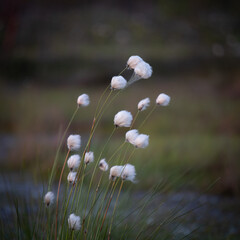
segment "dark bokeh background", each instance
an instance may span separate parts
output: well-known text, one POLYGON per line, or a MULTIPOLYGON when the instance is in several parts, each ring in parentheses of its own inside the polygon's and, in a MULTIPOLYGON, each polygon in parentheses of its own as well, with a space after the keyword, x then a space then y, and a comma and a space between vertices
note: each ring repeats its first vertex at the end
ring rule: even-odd
MULTIPOLYGON (((170 107, 154 114, 145 127, 145 131, 152 136, 149 151, 139 153, 138 165, 151 156, 152 164, 147 165, 143 171, 139 171, 139 177, 148 179, 139 187, 147 187, 162 177, 173 177, 185 171, 189 171, 187 187, 204 190, 211 182, 220 177, 221 181, 217 183, 213 191, 222 194, 238 195, 240 182, 239 155, 240 130, 239 117, 240 78, 239 62, 240 56, 240 36, 239 1, 186 1, 100 1, 20 1, 0 1, 0 46, 1 50, 0 65, 0 84, 1 90, 0 103, 0 157, 1 171, 48 173, 54 157, 58 135, 66 125, 75 107, 77 95, 86 92, 90 94, 92 105, 75 120, 70 131, 87 135, 91 122, 93 112, 100 94, 110 81, 112 76, 118 74, 125 66, 128 57, 135 54, 139 55, 152 65, 154 74, 151 79, 138 82, 126 90, 112 108, 104 115, 102 124, 96 136, 96 147, 99 139, 107 137, 111 129, 113 115, 119 110, 126 109, 136 112, 136 105, 139 100, 148 96, 153 103, 157 95, 162 91, 172 96, 172 101, 170 107)), ((124 132, 120 132, 115 138, 117 145, 124 132)), ((126 72, 125 77, 131 76, 126 72)))
MULTIPOLYGON (((171 104, 165 108, 158 108, 140 131, 150 135, 150 144, 147 149, 136 151, 131 161, 136 167, 138 184, 131 185, 136 198, 154 185, 162 181, 167 185, 167 197, 163 210, 172 209, 180 202, 187 205, 197 199, 197 205, 208 202, 205 207, 193 212, 180 225, 181 234, 188 234, 196 228, 201 228, 200 239, 239 239, 240 137, 240 5, 239 1, 208 0, 192 1, 188 0, 174 1, 155 0, 143 1, 94 1, 58 0, 54 1, 40 0, 36 1, 12 0, 0 1, 0 180, 0 188, 1 202, 0 215, 8 219, 11 214, 15 217, 14 207, 11 208, 6 192, 7 184, 11 183, 8 191, 13 193, 17 198, 27 199, 29 195, 38 196, 35 192, 42 191, 42 182, 47 182, 55 155, 59 136, 64 130, 76 106, 76 98, 83 93, 89 93, 91 101, 91 106, 80 110, 68 132, 81 134, 84 144, 88 136, 93 116, 99 97, 112 78, 125 68, 127 59, 132 55, 139 55, 153 67, 153 76, 147 80, 142 80, 132 85, 122 92, 105 113, 93 140, 91 149, 98 155, 105 141, 112 131, 114 115, 119 111, 125 109, 135 114, 138 101, 149 96, 153 104, 158 93, 165 92, 171 96, 171 104)), ((105 154, 107 159, 123 140, 126 129, 119 129, 114 135, 105 154)), ((140 125, 148 111, 140 114, 135 124, 136 129, 140 125)), ((60 155, 60 166, 66 152, 65 146, 60 155)), ((127 71, 124 75, 128 80, 132 72, 127 71)))

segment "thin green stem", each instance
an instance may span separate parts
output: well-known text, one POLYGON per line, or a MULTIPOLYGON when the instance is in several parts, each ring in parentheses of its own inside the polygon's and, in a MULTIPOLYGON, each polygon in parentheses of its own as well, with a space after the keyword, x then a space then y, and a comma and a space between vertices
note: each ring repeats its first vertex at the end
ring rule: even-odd
POLYGON ((57 165, 59 153, 63 143, 64 139, 69 128, 78 111, 79 107, 78 105, 72 116, 62 136, 61 140, 57 149, 57 150, 54 161, 50 176, 48 186, 48 191, 52 190, 51 189, 53 179, 55 172, 55 170, 57 165))
POLYGON ((116 201, 115 202, 114 208, 111 220, 110 227, 108 235, 108 240, 110 239, 111 231, 114 217, 116 209, 117 204, 120 194, 121 191, 123 186, 124 181, 122 179, 121 183, 117 197, 116 201))
POLYGON ((67 160, 69 154, 71 149, 69 149, 66 156, 61 172, 58 185, 57 197, 56 204, 56 213, 55 228, 55 240, 57 240, 57 231, 58 215, 58 210, 59 196, 60 188, 62 177, 65 167, 67 160))
POLYGON ((144 120, 139 127, 139 129, 143 126, 150 116, 154 111, 156 109, 157 105, 156 104, 148 114, 144 120))
POLYGON ((93 180, 95 173, 97 167, 101 157, 105 149, 114 133, 116 129, 115 126, 114 128, 108 139, 103 148, 95 165, 95 167, 90 181, 88 190, 87 197, 85 204, 84 219, 85 217, 87 208, 88 198, 89 200, 90 191, 93 180))
POLYGON ((101 102, 103 97, 109 88, 110 86, 110 84, 109 84, 104 91, 100 97, 98 103, 94 114, 94 118, 96 118, 96 115, 101 102))
POLYGON ((134 118, 130 127, 130 129, 132 129, 135 122, 138 116, 140 111, 138 110, 134 118))
POLYGON ((113 181, 112 186, 113 191, 112 192, 110 196, 110 198, 107 205, 106 204, 106 209, 103 219, 100 229, 100 233, 102 230, 102 228, 105 221, 106 217, 110 204, 113 197, 114 192, 115 188, 114 185, 117 186, 115 185, 116 181, 113 181))

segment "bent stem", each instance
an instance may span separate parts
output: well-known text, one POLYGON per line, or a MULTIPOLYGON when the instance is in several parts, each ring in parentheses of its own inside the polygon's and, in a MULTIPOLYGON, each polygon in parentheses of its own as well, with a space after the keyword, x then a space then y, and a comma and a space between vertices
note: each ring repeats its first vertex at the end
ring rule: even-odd
POLYGON ((55 170, 56 169, 57 161, 61 147, 62 147, 63 141, 70 126, 78 111, 79 107, 78 105, 72 116, 64 132, 58 147, 57 150, 54 161, 52 169, 49 180, 48 187, 48 191, 50 191, 52 183, 55 170))
POLYGON ((155 105, 146 117, 139 127, 139 129, 143 126, 150 116, 154 111, 156 109, 157 105, 155 105))
MULTIPOLYGON (((102 230, 103 224, 104 224, 107 213, 112 199, 113 198, 114 190, 113 190, 110 197, 106 210, 104 216, 100 229, 100 233, 102 230)), ((112 185, 112 189, 111 187, 112 190, 114 188, 115 190, 114 186, 116 182, 116 180, 115 180, 112 185)))
POLYGON ((135 122, 137 118, 140 111, 138 110, 134 118, 130 127, 130 131, 132 129, 135 122))
POLYGON ((108 139, 103 148, 101 152, 95 165, 93 173, 90 181, 88 190, 87 197, 85 204, 84 219, 86 215, 87 206, 88 204, 89 194, 90 196, 90 191, 93 180, 96 170, 97 167, 101 157, 105 149, 114 133, 116 129, 115 126, 114 128, 108 139))
POLYGON ((57 240, 57 231, 58 215, 58 208, 59 196, 60 188, 62 177, 65 167, 67 160, 69 154, 71 149, 69 149, 66 156, 61 172, 58 185, 57 197, 56 204, 56 216, 55 231, 55 240, 57 240))
POLYGON ((117 197, 114 207, 114 208, 111 220, 110 227, 108 235, 108 240, 110 239, 111 230, 113 222, 114 216, 116 209, 117 204, 120 194, 121 191, 123 186, 124 181, 122 179, 121 183, 117 197))
MULTIPOLYGON (((94 118, 96 118, 96 115, 98 110, 103 97, 111 85, 111 83, 109 84, 108 85, 103 92, 100 97, 95 111, 94 118)), ((127 68, 126 66, 118 75, 118 76, 122 74, 127 68)))

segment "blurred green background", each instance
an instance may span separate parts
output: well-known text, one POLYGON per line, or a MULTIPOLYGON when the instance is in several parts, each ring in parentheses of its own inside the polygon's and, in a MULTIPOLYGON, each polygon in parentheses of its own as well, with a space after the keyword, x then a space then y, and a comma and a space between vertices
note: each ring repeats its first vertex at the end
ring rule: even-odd
MULTIPOLYGON (((240 183, 240 147, 240 123, 239 118, 240 96, 240 62, 239 1, 113 1, 37 1, 1 1, 0 38, 1 49, 0 66, 0 166, 1 172, 15 172, 25 174, 30 173, 38 179, 43 176, 47 177, 55 155, 59 134, 64 130, 75 108, 77 96, 85 92, 90 95, 91 105, 81 110, 75 119, 68 133, 80 133, 85 141, 88 136, 94 111, 99 97, 114 75, 118 74, 125 67, 127 59, 132 55, 139 55, 153 67, 153 75, 150 79, 137 82, 121 93, 104 115, 93 141, 93 150, 99 151, 104 141, 112 131, 114 115, 120 110, 126 109, 135 114, 138 101, 149 96, 153 105, 159 93, 164 92, 171 96, 172 100, 168 108, 158 108, 144 126, 141 131, 150 135, 150 144, 147 149, 137 151, 133 159, 141 183, 135 188, 146 189, 162 179, 169 181, 176 181, 174 188, 205 190, 215 179, 220 178, 211 191, 219 194, 238 195, 240 183), (183 175, 180 181, 176 180, 183 175)), ((122 143, 126 129, 121 129, 114 136, 109 146, 109 152, 122 143)), ((148 112, 140 113, 135 126, 137 128, 148 112)), ((123 75, 128 79, 131 73, 127 72, 123 75)))

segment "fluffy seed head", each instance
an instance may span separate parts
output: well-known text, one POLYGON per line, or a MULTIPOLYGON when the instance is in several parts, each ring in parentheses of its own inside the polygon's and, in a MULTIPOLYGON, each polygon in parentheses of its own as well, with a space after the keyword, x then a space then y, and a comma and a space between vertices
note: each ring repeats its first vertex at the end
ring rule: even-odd
POLYGON ((94 161, 94 153, 92 152, 87 152, 86 151, 84 160, 85 164, 88 164, 94 161))
POLYGON ((47 207, 53 204, 54 200, 54 193, 50 191, 46 193, 44 197, 44 202, 47 207))
POLYGON ((159 94, 159 95, 156 100, 156 103, 157 105, 166 106, 169 104, 171 97, 166 94, 163 93, 159 94))
POLYGON ((85 107, 89 105, 90 102, 89 97, 87 94, 83 94, 79 96, 77 100, 77 103, 79 107, 81 106, 85 107))
POLYGON ((130 127, 131 123, 133 119, 132 114, 129 112, 124 110, 119 112, 115 115, 114 120, 114 125, 117 127, 130 127))
POLYGON ((123 166, 123 169, 121 174, 121 178, 124 180, 128 180, 134 182, 135 180, 136 173, 135 168, 134 166, 130 164, 127 164, 123 166))
POLYGON ((138 110, 140 111, 144 111, 150 104, 150 99, 148 98, 144 98, 146 99, 142 99, 138 104, 138 110))
POLYGON ((149 136, 144 134, 139 134, 137 138, 136 138, 134 142, 134 146, 138 148, 146 148, 148 146, 149 142, 149 136))
POLYGON ((132 56, 128 59, 127 63, 127 67, 131 69, 133 69, 137 66, 136 65, 142 61, 144 60, 140 57, 138 56, 132 56))
POLYGON ((72 215, 71 213, 68 219, 68 224, 70 229, 73 230, 77 231, 80 230, 81 226, 81 221, 79 216, 76 216, 76 215, 72 213, 72 215))
POLYGON ((123 166, 113 166, 110 170, 110 172, 109 179, 114 181, 118 176, 119 178, 123 169, 123 166))
POLYGON ((76 178, 77 172, 69 172, 68 177, 67 175, 67 179, 70 184, 74 184, 76 180, 76 178))
POLYGON ((126 87, 127 83, 127 81, 121 76, 114 76, 113 78, 112 76, 111 84, 111 88, 115 90, 122 89, 126 87))
POLYGON ((81 136, 79 135, 70 135, 67 140, 67 145, 69 150, 75 150, 75 151, 79 150, 81 143, 81 136))
POLYGON ((136 74, 141 77, 141 78, 146 79, 150 77, 151 77, 152 73, 152 67, 147 63, 143 61, 142 61, 138 63, 134 70, 135 74, 136 74))
POLYGON ((74 154, 76 155, 72 155, 68 160, 67 163, 70 170, 70 171, 74 171, 73 170, 78 168, 80 165, 80 156, 78 154, 74 154))
POLYGON ((108 163, 104 160, 106 159, 101 159, 103 160, 100 160, 99 164, 99 168, 103 171, 107 171, 108 169, 108 163))
POLYGON ((132 144, 134 144, 135 140, 139 134, 138 131, 139 130, 134 129, 133 130, 129 130, 128 133, 127 131, 125 137, 126 141, 132 144))

